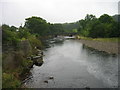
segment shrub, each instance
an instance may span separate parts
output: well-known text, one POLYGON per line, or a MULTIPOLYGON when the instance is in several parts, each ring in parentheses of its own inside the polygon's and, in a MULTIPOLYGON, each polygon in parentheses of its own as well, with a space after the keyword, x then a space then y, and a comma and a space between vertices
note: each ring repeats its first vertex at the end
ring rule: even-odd
POLYGON ((16 88, 20 87, 21 84, 19 80, 15 78, 13 74, 3 73, 2 78, 2 87, 5 88, 16 88))
POLYGON ((32 35, 30 36, 29 36, 28 40, 29 40, 33 48, 35 47, 42 48, 42 44, 40 40, 35 37, 37 36, 32 35))

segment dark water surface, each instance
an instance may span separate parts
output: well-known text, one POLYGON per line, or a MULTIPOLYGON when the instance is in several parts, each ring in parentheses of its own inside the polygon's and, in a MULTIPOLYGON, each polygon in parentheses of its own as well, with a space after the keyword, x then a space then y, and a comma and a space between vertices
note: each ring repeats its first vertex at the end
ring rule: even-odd
POLYGON ((46 50, 44 52, 44 64, 40 67, 34 65, 34 66, 31 70, 32 76, 31 74, 30 79, 25 82, 25 85, 30 88, 83 88, 87 87, 94 88, 108 88, 117 87, 118 85, 118 61, 117 56, 109 55, 105 53, 96 51, 92 49, 85 47, 79 40, 69 39, 61 40, 63 39, 52 39, 48 41, 52 44, 48 44, 52 47, 46 48, 46 50), (53 77, 53 79, 49 79, 49 77, 53 77), (48 83, 45 83, 45 81, 48 81, 48 83))

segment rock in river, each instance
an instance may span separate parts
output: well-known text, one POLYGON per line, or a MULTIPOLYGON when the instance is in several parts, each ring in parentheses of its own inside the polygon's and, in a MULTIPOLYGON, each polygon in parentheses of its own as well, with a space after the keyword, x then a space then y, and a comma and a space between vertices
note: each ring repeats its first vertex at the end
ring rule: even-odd
POLYGON ((43 63, 43 59, 41 58, 34 60, 34 64, 38 66, 41 66, 43 63))
POLYGON ((50 76, 49 79, 54 79, 54 77, 52 76, 50 76))
POLYGON ((45 79, 44 83, 48 83, 47 79, 46 81, 45 79))

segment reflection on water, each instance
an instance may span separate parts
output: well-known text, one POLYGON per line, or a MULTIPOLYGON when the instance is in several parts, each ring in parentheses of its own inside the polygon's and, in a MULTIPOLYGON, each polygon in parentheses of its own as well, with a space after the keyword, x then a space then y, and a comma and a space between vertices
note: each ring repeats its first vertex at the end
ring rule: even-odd
POLYGON ((78 41, 80 40, 63 39, 58 43, 56 43, 56 41, 52 39, 49 41, 50 48, 47 48, 44 52, 45 56, 44 57, 44 62, 45 62, 41 67, 35 66, 31 70, 32 75, 31 79, 27 80, 25 84, 26 84, 27 87, 38 88, 86 88, 84 87, 96 88, 117 87, 118 83, 118 61, 117 56, 110 55, 106 53, 91 49, 84 46, 83 45, 83 44, 78 41), (55 79, 50 79, 48 78, 52 76, 55 79), (44 82, 47 81, 47 83, 44 82))
POLYGON ((94 74, 95 77, 99 79, 103 79, 104 84, 105 83, 108 83, 109 85, 114 87, 118 85, 118 59, 116 55, 111 55, 107 53, 98 51, 91 48, 91 49, 85 46, 84 49, 86 50, 87 54, 88 55, 90 60, 89 62, 91 65, 90 64, 88 69, 90 70, 88 70, 90 74, 91 73, 94 74))

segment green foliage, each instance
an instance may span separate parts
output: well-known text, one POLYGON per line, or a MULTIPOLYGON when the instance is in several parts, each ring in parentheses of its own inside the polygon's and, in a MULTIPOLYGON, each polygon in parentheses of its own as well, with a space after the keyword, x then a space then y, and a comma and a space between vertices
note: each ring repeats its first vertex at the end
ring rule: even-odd
POLYGON ((45 34, 49 33, 49 24, 43 19, 42 18, 33 16, 34 17, 27 18, 25 24, 25 28, 28 28, 30 31, 30 33, 37 33, 42 36, 46 35, 45 34))
POLYGON ((82 19, 82 20, 79 21, 80 26, 79 27, 78 31, 81 32, 81 30, 84 30, 86 25, 86 21, 82 19))
POLYGON ((37 38, 35 35, 30 35, 28 38, 28 39, 30 42, 32 47, 34 48, 35 47, 42 48, 42 42, 38 39, 37 38))
POLYGON ((25 38, 26 40, 29 36, 30 35, 29 30, 23 27, 20 27, 18 33, 18 35, 20 39, 25 38))
POLYGON ((22 76, 28 73, 30 69, 30 68, 33 64, 33 61, 28 59, 23 59, 22 62, 21 66, 18 68, 19 74, 21 76, 22 76))
POLYGON ((22 77, 23 79, 24 77, 24 75, 29 72, 30 68, 33 64, 33 61, 29 60, 27 60, 24 56, 22 52, 14 52, 14 53, 12 52, 8 54, 5 54, 4 52, 3 65, 3 76, 2 74, 3 78, 2 77, 3 81, 3 88, 17 88, 21 86, 21 83, 20 78, 22 77), (21 75, 22 75, 21 77, 20 76, 21 75))
POLYGON ((13 74, 3 73, 2 78, 2 88, 19 88, 19 87, 21 84, 19 80, 15 78, 13 74))
POLYGON ((11 26, 10 30, 11 28, 11 32, 12 31, 16 32, 18 28, 14 27, 16 26, 11 26))
POLYGON ((118 30, 119 22, 117 22, 110 16, 106 14, 105 14, 101 16, 99 17, 101 18, 97 18, 93 15, 88 15, 88 13, 84 20, 80 20, 79 23, 80 27, 78 29, 79 34, 83 36, 95 38, 99 38, 101 37, 106 38, 115 37, 119 37, 120 33, 120 32, 119 28, 118 30))
POLYGON ((71 31, 77 33, 77 29, 74 29, 71 31))
POLYGON ((3 59, 2 57, 3 61, 3 88, 17 88, 21 86, 20 75, 22 75, 22 77, 28 72, 30 68, 33 64, 33 61, 29 60, 26 60, 26 55, 24 54, 28 54, 23 50, 20 48, 25 46, 29 44, 25 43, 21 43, 23 42, 27 42, 26 41, 30 42, 31 45, 29 46, 38 47, 36 46, 41 47, 41 41, 37 39, 36 35, 32 35, 27 28, 19 26, 21 27, 17 28, 13 26, 3 25, 2 25, 3 47, 3 48, 7 48, 5 50, 15 47, 18 47, 19 45, 19 48, 15 48, 15 51, 12 50, 14 49, 11 49, 12 51, 9 52, 9 51, 3 53, 3 59), (6 45, 8 46, 10 47, 6 47, 6 45))
POLYGON ((20 40, 18 36, 16 30, 15 32, 15 27, 11 26, 13 27, 9 27, 8 25, 2 25, 2 38, 3 44, 12 45, 16 46, 20 40), (13 28, 14 28, 14 29, 13 30, 13 28))
POLYGON ((32 65, 33 63, 33 61, 28 59, 29 60, 24 59, 22 62, 22 66, 24 67, 28 67, 32 65))
POLYGON ((57 34, 60 35, 64 33, 64 30, 62 24, 50 24, 50 34, 52 35, 56 34, 55 35, 57 34))
POLYGON ((77 29, 79 26, 79 22, 75 22, 71 23, 66 23, 62 24, 62 26, 64 30, 69 30, 67 31, 72 32, 73 29, 77 29))
POLYGON ((94 38, 93 40, 99 41, 110 42, 118 42, 118 41, 120 38, 94 38))
POLYGON ((104 37, 104 31, 105 33, 104 25, 105 24, 103 24, 98 21, 97 21, 92 24, 94 25, 92 25, 90 30, 89 31, 89 35, 87 36, 95 38, 98 37, 104 37))
POLYGON ((100 22, 103 23, 112 23, 114 21, 112 17, 106 14, 102 15, 101 15, 99 19, 100 22))
POLYGON ((78 34, 77 38, 79 39, 90 40, 100 41, 105 42, 119 42, 120 38, 96 38, 86 37, 80 36, 78 34))
POLYGON ((93 20, 97 18, 93 15, 91 14, 89 14, 91 15, 87 14, 85 18, 85 21, 88 22, 89 22, 93 20))
POLYGON ((39 36, 54 35, 62 35, 66 33, 74 33, 73 29, 77 29, 79 26, 79 22, 70 23, 58 24, 52 24, 48 23, 43 19, 42 18, 33 16, 34 17, 27 18, 25 24, 25 26, 24 27, 28 29, 29 29, 30 33, 39 35, 39 36))

